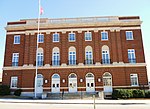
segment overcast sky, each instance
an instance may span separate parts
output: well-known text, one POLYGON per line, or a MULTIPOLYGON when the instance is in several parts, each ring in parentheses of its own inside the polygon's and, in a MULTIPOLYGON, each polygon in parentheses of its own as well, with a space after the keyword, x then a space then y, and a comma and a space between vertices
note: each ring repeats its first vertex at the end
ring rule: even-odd
MULTIPOLYGON (((44 18, 65 18, 80 17, 107 16, 135 16, 139 15, 142 21, 143 21, 142 26, 142 31, 144 46, 146 59, 148 70, 149 74, 150 72, 150 37, 149 33, 150 29, 150 0, 41 0, 41 3, 44 10, 44 14, 41 16, 44 18)), ((16 21, 22 19, 38 18, 38 0, 0 0, 0 38, 1 36, 0 45, 0 52, 1 50, 0 57, 0 72, 2 72, 4 53, 6 34, 6 32, 4 28, 5 27, 7 22, 12 21, 16 21)))

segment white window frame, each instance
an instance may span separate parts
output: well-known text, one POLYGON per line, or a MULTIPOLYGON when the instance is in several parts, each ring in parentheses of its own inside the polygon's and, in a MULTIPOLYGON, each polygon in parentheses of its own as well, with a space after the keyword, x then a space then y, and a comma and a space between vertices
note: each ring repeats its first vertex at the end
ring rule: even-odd
POLYGON ((126 31, 126 40, 134 40, 133 37, 133 31, 126 31), (131 36, 128 36, 129 35, 131 36))
POLYGON ((76 65, 76 51, 69 51, 69 65, 76 65))
POLYGON ((54 33, 53 36, 53 42, 59 42, 60 37, 59 33, 54 33), (58 35, 57 38, 56 37, 56 35, 58 35), (56 38, 58 40, 55 40, 56 38))
POLYGON ((110 64, 110 57, 109 50, 102 50, 102 60, 103 60, 102 64, 110 64))
POLYGON ((20 35, 15 35, 14 38, 14 44, 20 44, 20 35))
POLYGON ((93 52, 91 51, 86 51, 85 54, 85 63, 88 64, 93 64, 93 52))
POLYGON ((128 62, 130 58, 129 57, 129 53, 131 55, 131 59, 135 59, 135 62, 129 62, 132 63, 136 63, 136 60, 135 49, 128 49, 128 62), (133 55, 132 56, 132 54, 133 54, 133 55))
POLYGON ((44 34, 40 34, 36 36, 38 36, 38 43, 44 43, 44 38, 44 34), (42 35, 43 37, 41 37, 42 35))
POLYGON ((10 88, 17 88, 18 84, 18 77, 17 76, 13 76, 12 75, 11 80, 10 88))
POLYGON ((52 66, 59 66, 60 64, 60 53, 58 52, 53 52, 52 57, 52 66))
POLYGON ((69 32, 68 37, 69 42, 75 42, 76 40, 76 34, 74 33, 70 33, 69 32), (71 34, 74 34, 74 40, 70 40, 71 34))
POLYGON ((108 39, 108 32, 106 31, 102 31, 104 32, 101 32, 101 39, 103 41, 107 41, 108 39), (105 34, 107 35, 103 37, 102 33, 103 35, 103 33, 107 33, 105 34), (104 37, 106 38, 104 39, 103 40, 104 37))
POLYGON ((85 34, 85 41, 92 41, 92 32, 85 32, 84 36, 85 34))
POLYGON ((12 65, 14 66, 18 66, 19 63, 19 53, 13 53, 12 56, 12 65), (18 63, 17 65, 13 65, 13 63, 18 63))
POLYGON ((38 58, 37 62, 38 61, 37 65, 38 63, 38 66, 43 66, 44 62, 44 57, 43 52, 38 52, 37 56, 38 56, 37 60, 38 58))
POLYGON ((138 74, 130 74, 130 78, 131 86, 139 86, 138 79, 138 74), (138 84, 135 84, 136 83, 138 84))

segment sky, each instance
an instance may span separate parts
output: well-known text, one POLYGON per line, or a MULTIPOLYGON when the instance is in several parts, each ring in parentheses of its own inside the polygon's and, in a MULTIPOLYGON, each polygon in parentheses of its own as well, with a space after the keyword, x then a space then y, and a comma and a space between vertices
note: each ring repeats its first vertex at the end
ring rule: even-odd
MULTIPOLYGON (((142 32, 143 40, 145 55, 146 60, 149 79, 150 81, 150 43, 150 37, 149 33, 150 29, 150 0, 41 0, 41 4, 44 10, 44 14, 40 17, 45 18, 65 18, 84 17, 105 16, 140 16, 141 20, 143 21, 142 26, 142 32)), ((3 63, 4 57, 5 46, 6 34, 4 27, 6 27, 7 22, 13 21, 17 21, 21 19, 30 19, 37 18, 38 16, 38 0, 0 0, 0 39, 1 37, 0 44, 0 52, 1 50, 0 57, 0 72, 2 72, 3 63)))

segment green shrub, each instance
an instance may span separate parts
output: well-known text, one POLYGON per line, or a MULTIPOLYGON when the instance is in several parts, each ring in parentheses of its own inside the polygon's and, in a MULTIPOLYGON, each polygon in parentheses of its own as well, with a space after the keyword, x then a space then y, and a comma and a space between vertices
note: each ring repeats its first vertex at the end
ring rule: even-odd
POLYGON ((9 86, 5 85, 0 85, 0 95, 2 96, 6 95, 10 95, 10 90, 9 86))
POLYGON ((118 99, 118 98, 122 99, 133 98, 144 98, 145 97, 150 98, 150 91, 148 91, 147 90, 146 95, 143 90, 139 90, 133 89, 135 90, 129 89, 115 89, 112 94, 112 98, 114 99, 118 99))
POLYGON ((119 95, 120 97, 119 90, 113 90, 112 97, 113 99, 117 99, 120 98, 119 95))
POLYGON ((150 91, 146 91, 145 93, 145 97, 148 98, 150 98, 150 91))
POLYGON ((20 96, 22 91, 21 89, 17 89, 16 91, 15 89, 14 95, 16 96, 20 96))
POLYGON ((143 90, 133 90, 133 98, 144 98, 145 96, 145 94, 143 90))
POLYGON ((127 94, 127 98, 132 98, 133 96, 133 91, 131 90, 126 90, 127 94))

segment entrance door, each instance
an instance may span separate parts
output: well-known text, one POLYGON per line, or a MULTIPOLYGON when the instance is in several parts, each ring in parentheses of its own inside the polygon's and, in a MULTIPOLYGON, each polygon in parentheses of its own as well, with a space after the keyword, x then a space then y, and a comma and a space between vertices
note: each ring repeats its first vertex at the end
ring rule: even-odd
POLYGON ((86 76, 86 92, 95 92, 95 86, 94 75, 92 73, 88 73, 86 76))
POLYGON ((52 93, 60 93, 60 76, 58 74, 54 74, 52 77, 52 83, 51 88, 52 90, 51 89, 52 93))
POLYGON ((112 92, 112 77, 110 73, 106 72, 105 74, 104 72, 103 78, 104 92, 112 92))
POLYGON ((69 86, 68 84, 69 88, 69 92, 77 92, 77 78, 76 74, 70 74, 69 77, 69 86))
POLYGON ((37 93, 43 93, 43 75, 42 74, 38 74, 37 77, 37 93))

